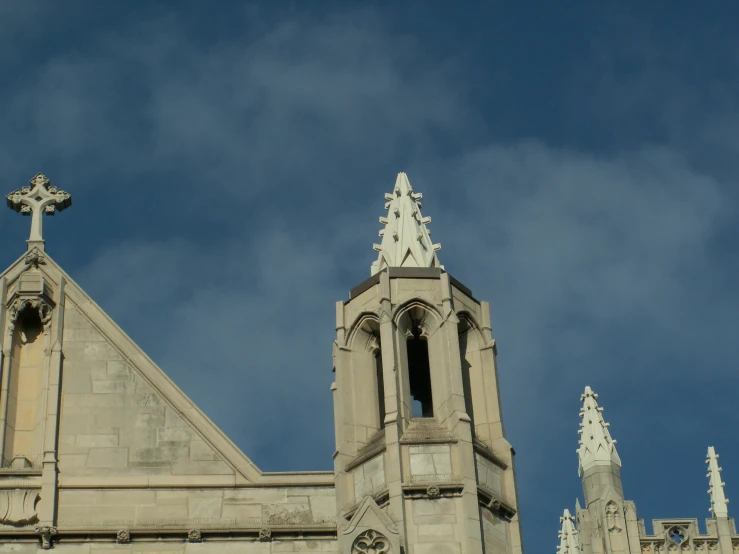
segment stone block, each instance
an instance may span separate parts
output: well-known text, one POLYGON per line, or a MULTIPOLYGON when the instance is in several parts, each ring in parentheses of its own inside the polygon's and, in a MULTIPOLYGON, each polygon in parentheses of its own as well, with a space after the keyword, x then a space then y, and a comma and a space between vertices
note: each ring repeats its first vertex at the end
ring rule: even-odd
POLYGON ((313 496, 309 497, 310 506, 311 512, 315 520, 329 519, 335 517, 337 512, 336 499, 334 493, 330 496, 313 496))
POLYGON ((105 381, 99 380, 94 380, 92 383, 92 390, 94 394, 127 394, 134 391, 134 384, 130 382, 117 380, 109 380, 105 381))
POLYGON ((100 360, 109 361, 122 359, 121 355, 111 344, 107 342, 92 342, 78 343, 83 345, 82 354, 82 358, 86 360, 100 360))
POLYGON ((129 452, 128 448, 91 448, 88 455, 86 467, 89 468, 124 468, 128 466, 128 456, 129 452))
POLYGON ((91 417, 91 412, 85 408, 84 413, 70 413, 70 410, 65 410, 60 419, 60 425, 63 434, 74 436, 76 442, 76 434, 86 435, 104 434, 106 433, 96 433, 97 427, 95 417, 91 417))
POLYGON ((107 340, 99 331, 99 330, 91 326, 89 327, 79 328, 73 329, 73 340, 79 342, 102 342, 107 340))
POLYGON ((154 407, 152 408, 142 408, 137 411, 134 425, 137 427, 161 427, 165 425, 165 415, 163 407, 154 407))
POLYGON ((260 488, 256 489, 232 489, 224 491, 224 500, 235 501, 240 501, 258 504, 272 504, 283 503, 287 501, 287 490, 283 488, 260 488))
POLYGON ((138 449, 147 448, 153 448, 157 447, 156 438, 156 428, 126 427, 119 430, 119 445, 122 446, 134 447, 138 449))
POLYGON ((454 524, 448 523, 443 523, 441 524, 425 524, 417 526, 417 531, 419 542, 453 542, 455 539, 454 524))
POLYGON ((123 490, 105 490, 95 491, 95 505, 125 505, 127 506, 154 505, 156 501, 156 491, 150 490, 123 490))
POLYGON ((94 422, 98 428, 123 428, 132 426, 134 422, 135 411, 127 407, 119 407, 117 408, 98 408, 90 411, 94 416, 94 422))
POLYGON ((186 460, 177 462, 172 465, 171 473, 174 475, 231 475, 235 472, 229 465, 222 461, 196 461, 186 460))
POLYGON ((204 441, 195 439, 190 442, 190 459, 197 461, 208 461, 219 460, 220 456, 208 445, 204 441))
POLYGON ((271 545, 275 543, 266 542, 244 541, 236 542, 222 542, 218 544, 218 550, 214 551, 212 543, 187 543, 185 546, 185 554, 270 554, 271 545))
POLYGON ((456 512, 453 498, 442 498, 433 500, 420 499, 412 501, 412 506, 413 520, 417 525, 426 524, 453 523, 456 522, 456 512))
POLYGON ((223 500, 220 491, 214 491, 214 493, 219 495, 205 498, 192 497, 188 498, 188 516, 191 518, 203 519, 220 518, 222 511, 222 502, 223 500))
POLYGON ((258 504, 242 502, 232 500, 228 500, 224 498, 222 508, 222 517, 227 518, 246 519, 262 517, 262 505, 258 504))
POLYGON ((384 455, 380 454, 364 463, 353 471, 354 480, 355 496, 357 501, 367 494, 377 490, 385 484, 384 461, 384 455))
POLYGON ((84 525, 98 525, 103 524, 107 520, 112 520, 116 521, 125 520, 133 520, 135 516, 135 506, 106 506, 84 505, 78 505, 73 508, 62 511, 59 518, 59 525, 69 524, 84 525))
POLYGON ((153 519, 186 519, 188 516, 188 509, 186 504, 173 504, 169 505, 156 503, 155 505, 137 506, 136 509, 136 520, 153 519))
POLYGON ((189 454, 187 447, 157 447, 153 448, 131 448, 130 459, 132 464, 145 465, 158 462, 172 462, 188 460, 189 454))
POLYGON ((75 438, 75 446, 83 448, 104 447, 118 447, 118 433, 114 434, 77 434, 75 438))
POLYGON ((115 376, 122 377, 132 377, 135 375, 135 371, 132 367, 127 361, 123 360, 110 360, 106 362, 106 373, 111 377, 115 376))
POLYGON ((170 428, 165 427, 157 429, 157 441, 159 445, 166 446, 179 446, 188 444, 197 435, 188 427, 174 427, 170 428))
POLYGON ((157 543, 147 543, 141 544, 137 542, 131 545, 131 554, 184 554, 186 550, 186 544, 168 544, 159 542, 157 543))
POLYGON ((71 506, 86 505, 90 506, 94 505, 95 495, 96 491, 88 490, 77 490, 59 489, 59 502, 60 506, 71 506))
POLYGON ((425 543, 412 545, 411 550, 411 554, 461 554, 461 547, 460 543, 455 542, 437 543, 425 543))
POLYGON ((63 409, 69 407, 90 408, 109 407, 122 407, 128 404, 126 395, 108 394, 86 394, 64 393, 62 396, 62 403, 63 409))
POLYGON ((61 472, 77 470, 85 468, 87 464, 88 453, 82 454, 59 454, 59 468, 61 472))
POLYGON ((165 409, 165 423, 166 427, 178 427, 187 426, 187 424, 173 408, 166 406, 165 409))
MULTIPOLYGON (((55 543, 53 547, 54 551, 63 554, 91 554, 91 549, 93 545, 89 543, 55 543)), ((40 549, 36 550, 34 545, 34 550, 30 551, 35 554, 38 552, 42 553, 47 551, 40 549)), ((25 550, 12 550, 16 554, 21 554, 25 552, 25 550)), ((95 554, 97 554, 98 550, 94 550, 95 554)), ((0 552, 5 553, 1 549, 0 552)))
POLYGON ((65 364, 62 382, 62 391, 69 393, 92 393, 92 382, 91 375, 89 370, 72 370, 70 371, 67 364, 65 364))
POLYGON ((411 446, 409 449, 410 462, 412 475, 451 475, 451 455, 449 445, 423 445, 421 446, 411 446))

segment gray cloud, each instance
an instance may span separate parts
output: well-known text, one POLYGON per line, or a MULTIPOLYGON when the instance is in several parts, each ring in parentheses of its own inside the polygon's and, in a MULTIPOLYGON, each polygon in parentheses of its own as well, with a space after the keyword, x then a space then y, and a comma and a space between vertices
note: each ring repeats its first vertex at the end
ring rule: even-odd
MULTIPOLYGON (((42 159, 77 185, 73 218, 113 218, 125 243, 101 235, 91 240, 89 249, 60 262, 187 393, 265 470, 329 468, 333 437, 330 393, 334 303, 368 275, 384 192, 391 188, 397 170, 408 170, 413 187, 421 191, 445 268, 492 305, 507 428, 517 449, 524 532, 539 544, 554 544, 559 511, 580 491, 576 477, 577 397, 586 383, 600 391, 624 460, 628 492, 646 511, 663 507, 677 497, 703 502, 702 468, 691 476, 699 493, 665 493, 661 504, 638 491, 664 470, 655 460, 672 459, 674 442, 688 443, 700 463, 707 438, 721 438, 738 418, 731 408, 736 344, 735 240, 729 231, 736 216, 737 190, 725 173, 697 164, 677 135, 665 135, 608 151, 557 147, 537 139, 505 144, 480 136, 474 108, 464 106, 465 88, 453 79, 456 60, 428 60, 414 37, 390 33, 371 10, 320 20, 294 13, 277 20, 250 10, 246 33, 204 43, 190 39, 186 23, 172 15, 90 37, 95 49, 61 51, 37 65, 38 80, 53 84, 52 93, 10 82, 0 92, 10 104, 17 135, 3 137, 0 153, 12 179, 28 179, 26 167, 42 159), (93 203, 105 201, 108 212, 93 209, 93 203), (548 539, 533 538, 545 527, 548 539)), ((655 65, 645 65, 644 73, 627 85, 639 107, 656 85, 649 79, 655 65)), ((610 118, 623 112, 623 94, 602 92, 592 103, 610 118)), ((667 68, 675 95, 691 95, 675 68, 667 68)), ((655 119, 673 116, 657 102, 646 104, 655 119)), ((88 237, 90 220, 71 236, 88 237)), ((53 255, 62 238, 48 242, 53 255)), ((709 122, 696 130, 711 136, 709 122)), ((720 453, 739 460, 739 450, 720 453)))

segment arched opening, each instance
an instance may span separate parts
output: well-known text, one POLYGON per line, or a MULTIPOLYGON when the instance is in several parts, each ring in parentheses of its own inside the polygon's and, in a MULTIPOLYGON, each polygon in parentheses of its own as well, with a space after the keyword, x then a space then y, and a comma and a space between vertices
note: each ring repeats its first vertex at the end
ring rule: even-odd
POLYGON ((474 437, 475 425, 474 408, 472 394, 472 365, 467 358, 469 336, 469 332, 472 326, 468 319, 461 316, 458 326, 458 331, 460 351, 460 357, 462 376, 462 380, 465 406, 465 410, 472 422, 471 430, 474 437))
POLYGON ((412 409, 412 417, 434 417, 429 354, 428 343, 422 335, 419 327, 414 325, 411 336, 407 340, 408 371, 412 409))
POLYGON ((353 424, 358 427, 356 439, 359 443, 363 443, 377 431, 383 429, 386 412, 382 354, 382 348, 380 338, 379 323, 374 315, 363 315, 352 328, 349 341, 351 348, 351 364, 343 376, 343 381, 351 394, 345 397, 348 403, 346 407, 346 413, 351 413, 353 424))
POLYGON ((43 324, 38 310, 29 305, 18 314, 13 333, 11 359, 7 393, 6 422, 3 452, 3 467, 37 465, 41 454, 42 424, 43 415, 41 411, 43 366, 43 324))
POLYGON ((377 403, 378 407, 379 429, 383 429, 385 425, 384 421, 386 416, 383 369, 381 348, 379 346, 379 339, 378 341, 378 346, 374 353, 376 392, 378 401, 377 403))

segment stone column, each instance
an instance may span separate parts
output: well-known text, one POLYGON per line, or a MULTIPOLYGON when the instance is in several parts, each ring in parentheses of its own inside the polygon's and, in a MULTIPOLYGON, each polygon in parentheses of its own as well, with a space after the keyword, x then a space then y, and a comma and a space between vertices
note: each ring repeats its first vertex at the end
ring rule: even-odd
POLYGON ((385 439, 386 443, 385 462, 385 476, 389 494, 389 510, 402 520, 400 532, 402 541, 407 535, 405 505, 402 488, 403 474, 403 462, 400 441, 404 419, 402 415, 402 399, 399 394, 399 380, 397 359, 395 330, 392 315, 391 295, 389 273, 387 269, 380 273, 380 280, 378 290, 378 299, 380 306, 380 336, 386 411, 385 424, 385 439))
POLYGON ((61 277, 59 285, 53 319, 50 331, 50 341, 52 345, 48 361, 46 405, 46 417, 44 433, 41 499, 38 506, 40 525, 53 527, 56 523, 58 471, 57 444, 58 440, 62 366, 63 360, 62 346, 63 342, 64 314, 65 298, 64 294, 65 280, 61 277))

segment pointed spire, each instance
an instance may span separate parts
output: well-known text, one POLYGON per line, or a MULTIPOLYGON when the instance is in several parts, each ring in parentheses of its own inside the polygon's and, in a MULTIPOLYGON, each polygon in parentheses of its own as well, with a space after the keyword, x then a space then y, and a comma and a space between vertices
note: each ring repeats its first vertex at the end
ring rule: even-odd
POLYGON ((718 460, 719 456, 715 453, 715 449, 711 446, 708 450, 706 462, 708 466, 709 489, 708 492, 710 496, 711 504, 709 511, 713 513, 714 517, 728 517, 728 512, 727 505, 729 501, 725 498, 724 487, 725 484, 721 480, 720 472, 723 470, 718 466, 718 460))
POLYGON ((580 554, 580 550, 578 534, 574 522, 574 517, 570 514, 569 510, 565 509, 563 515, 560 519, 562 526, 558 534, 560 540, 560 544, 557 553, 560 554, 580 554))
POLYGON ((581 420, 579 433, 581 437, 578 450, 579 460, 579 476, 581 477, 586 470, 597 465, 609 465, 613 463, 621 467, 621 462, 615 447, 616 441, 612 440, 608 429, 609 424, 604 421, 602 414, 603 408, 599 407, 597 401, 598 395, 587 385, 581 399, 583 406, 580 412, 581 420))
POLYGON ((421 193, 414 193, 406 174, 401 172, 398 176, 392 193, 385 194, 386 202, 385 207, 388 211, 387 217, 380 217, 380 223, 384 224, 384 228, 378 233, 382 238, 381 244, 374 244, 373 248, 379 253, 377 260, 372 265, 370 274, 374 275, 386 267, 441 267, 435 252, 442 246, 431 243, 430 232, 426 226, 431 221, 431 217, 421 217, 421 193))

